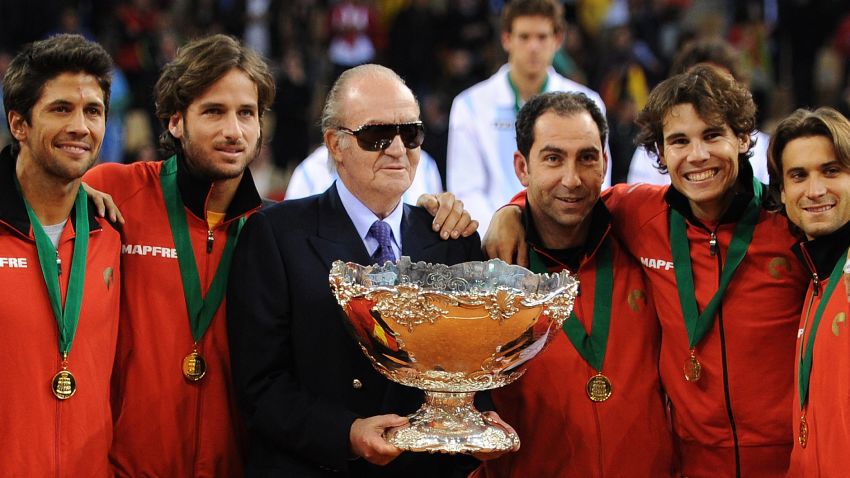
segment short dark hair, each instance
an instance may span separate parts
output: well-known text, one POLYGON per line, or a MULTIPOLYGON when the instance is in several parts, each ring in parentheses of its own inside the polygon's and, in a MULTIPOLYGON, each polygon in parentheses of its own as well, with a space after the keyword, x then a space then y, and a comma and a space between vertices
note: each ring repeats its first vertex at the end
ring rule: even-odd
POLYGON ((549 92, 535 96, 522 107, 517 116, 516 125, 516 139, 518 151, 528 159, 534 142, 534 127, 537 119, 545 113, 550 111, 562 116, 569 116, 585 112, 589 114, 598 127, 602 146, 606 143, 608 128, 605 117, 598 105, 586 95, 580 92, 549 92))
POLYGON ((673 60, 670 72, 673 75, 684 73, 690 68, 700 63, 705 63, 718 66, 729 71, 738 82, 743 80, 741 68, 740 56, 733 46, 721 38, 704 38, 690 41, 684 45, 676 55, 673 60))
POLYGON ((548 18, 552 21, 555 33, 563 32, 565 29, 564 11, 561 2, 556 0, 513 0, 506 4, 502 9, 500 23, 502 32, 510 33, 512 30, 513 22, 517 17, 534 16, 540 16, 548 18))
POLYGON ((830 140, 833 145, 838 161, 846 168, 850 169, 850 121, 835 109, 827 107, 822 107, 812 111, 801 107, 779 122, 769 144, 768 153, 768 162, 771 180, 771 187, 776 190, 781 189, 783 182, 783 166, 782 157, 784 150, 788 143, 795 139, 806 137, 822 136, 830 140))
MULTIPOLYGON (((3 79, 3 102, 7 116, 6 121, 8 127, 8 112, 14 111, 20 114, 28 124, 32 121, 32 109, 42 96, 45 83, 64 73, 82 73, 94 76, 103 93, 104 106, 108 112, 113 64, 112 59, 102 46, 75 34, 59 34, 46 39, 27 44, 11 61, 3 79)), ((12 153, 17 154, 20 146, 17 140, 12 136, 12 153)))
MULTIPOLYGON (((662 163, 660 152, 663 148, 663 127, 666 116, 674 106, 690 103, 705 122, 714 126, 728 125, 736 136, 746 135, 752 138, 756 123, 756 106, 750 92, 733 78, 708 65, 698 64, 685 72, 671 77, 656 86, 651 92, 647 103, 636 119, 640 129, 635 140, 636 144, 643 146, 646 151, 656 156, 656 168, 663 173, 668 169, 662 163)), ((750 148, 747 152, 739 154, 739 161, 745 160, 752 155, 753 142, 750 140, 750 148)))
POLYGON ((275 92, 275 82, 267 64, 258 54, 232 37, 221 34, 216 34, 193 41, 180 48, 175 59, 165 65, 154 89, 156 112, 164 130, 160 137, 160 145, 167 153, 176 153, 182 150, 179 140, 172 135, 168 129, 169 120, 174 114, 185 111, 192 102, 212 85, 234 68, 241 70, 256 84, 258 92, 258 112, 261 118, 274 100, 275 92))

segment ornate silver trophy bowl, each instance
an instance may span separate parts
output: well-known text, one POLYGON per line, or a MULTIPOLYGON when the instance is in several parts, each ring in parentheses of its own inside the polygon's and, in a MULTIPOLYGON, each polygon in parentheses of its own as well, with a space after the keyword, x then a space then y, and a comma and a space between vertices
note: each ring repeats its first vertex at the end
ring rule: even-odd
POLYGON ((566 272, 555 274, 535 274, 524 268, 496 260, 453 265, 412 263, 408 257, 403 257, 395 264, 388 262, 382 266, 365 266, 337 261, 333 264, 329 278, 332 290, 346 314, 348 328, 376 369, 391 381, 424 390, 426 399, 422 407, 409 418, 409 424, 389 431, 386 436, 390 443, 404 450, 455 453, 493 452, 510 450, 520 443, 517 435, 493 423, 473 407, 474 392, 501 387, 514 381, 524 373, 524 364, 541 351, 571 312, 579 283, 566 272))

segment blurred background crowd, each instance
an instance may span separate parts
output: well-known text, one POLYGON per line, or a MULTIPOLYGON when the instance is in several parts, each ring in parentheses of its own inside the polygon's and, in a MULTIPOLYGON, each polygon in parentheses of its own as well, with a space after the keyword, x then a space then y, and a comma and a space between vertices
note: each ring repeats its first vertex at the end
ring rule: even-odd
MULTIPOLYGON (((218 31, 234 35, 267 58, 277 76, 278 95, 264 130, 266 144, 252 168, 260 191, 275 199, 282 199, 290 171, 322 142, 318 121, 326 90, 340 72, 359 63, 376 62, 391 67, 405 79, 420 99, 427 134, 423 149, 431 154, 444 176, 449 112, 454 95, 491 75, 506 60, 499 41, 498 17, 505 0, 5 0, 0 3, 0 75, 23 44, 59 32, 76 32, 103 44, 116 61, 107 133, 102 152, 102 161, 128 162, 157 159, 156 145, 160 127, 153 115, 152 89, 161 66, 173 58, 179 46, 190 39, 218 31)), ((561 73, 598 91, 606 104, 611 128, 612 182, 624 182, 634 150, 635 114, 642 108, 652 87, 666 77, 673 57, 684 42, 699 38, 723 38, 737 49, 743 74, 759 106, 759 129, 771 133, 771 125, 797 107, 831 105, 850 115, 850 2, 838 0, 564 0, 567 34, 553 65, 561 73)), ((9 140, 6 126, 1 127, 0 144, 9 140)))

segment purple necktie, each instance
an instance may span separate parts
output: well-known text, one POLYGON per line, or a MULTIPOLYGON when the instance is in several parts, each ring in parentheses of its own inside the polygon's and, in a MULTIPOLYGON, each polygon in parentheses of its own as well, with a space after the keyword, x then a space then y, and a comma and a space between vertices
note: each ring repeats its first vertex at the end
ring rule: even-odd
POLYGON ((371 256, 371 260, 378 265, 383 265, 386 261, 395 262, 396 258, 392 248, 392 232, 388 223, 378 220, 373 223, 369 230, 368 234, 378 241, 379 246, 371 256))

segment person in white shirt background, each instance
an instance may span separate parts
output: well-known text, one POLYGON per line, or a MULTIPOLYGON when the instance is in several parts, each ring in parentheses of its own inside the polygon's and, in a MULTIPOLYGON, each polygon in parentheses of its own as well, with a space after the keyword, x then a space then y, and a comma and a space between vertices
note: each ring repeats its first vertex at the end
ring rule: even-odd
MULTIPOLYGON (((467 89, 454 99, 450 112, 447 157, 447 189, 460 199, 472 216, 480 222, 479 233, 484 234, 494 211, 509 201, 512 196, 522 188, 514 172, 513 155, 517 148, 514 127, 517 112, 526 101, 538 93, 554 91, 581 92, 593 99, 604 113, 606 108, 600 96, 593 90, 556 73, 552 66, 553 59, 564 38, 564 16, 562 4, 556 0, 514 0, 503 7, 501 18, 501 45, 508 55, 508 63, 502 67, 490 78, 467 89)), ((604 186, 610 185, 610 170, 609 166, 604 186)))

